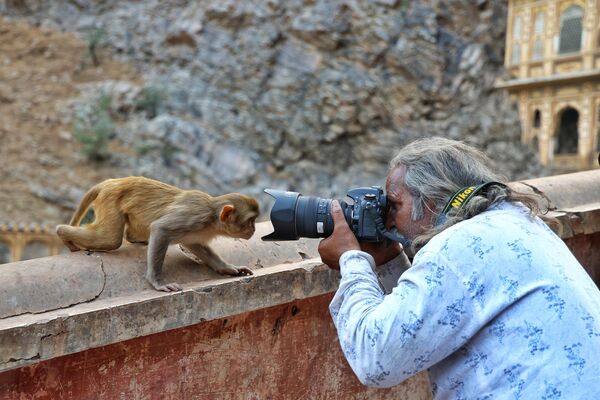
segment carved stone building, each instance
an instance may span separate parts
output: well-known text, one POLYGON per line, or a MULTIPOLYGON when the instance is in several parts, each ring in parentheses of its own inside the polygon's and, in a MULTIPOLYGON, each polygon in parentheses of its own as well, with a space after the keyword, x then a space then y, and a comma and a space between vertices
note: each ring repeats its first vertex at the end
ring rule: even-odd
POLYGON ((52 229, 44 226, 34 225, 26 225, 6 224, 0 223, 0 264, 47 256, 56 255, 66 250, 63 244, 52 229))
POLYGON ((496 85, 506 89, 518 100, 522 131, 522 141, 539 149, 540 161, 560 171, 568 171, 588 169, 595 167, 600 147, 600 0, 509 0, 506 42, 505 65, 510 75, 509 79, 496 85))

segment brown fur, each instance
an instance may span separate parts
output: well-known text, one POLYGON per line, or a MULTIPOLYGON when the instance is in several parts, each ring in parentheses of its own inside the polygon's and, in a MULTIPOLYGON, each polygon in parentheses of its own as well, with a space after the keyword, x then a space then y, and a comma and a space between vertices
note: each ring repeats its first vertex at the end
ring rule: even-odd
POLYGON ((254 234, 254 222, 259 213, 259 206, 255 199, 238 193, 230 193, 216 198, 198 190, 183 190, 158 181, 142 177, 128 177, 106 180, 92 187, 84 196, 73 216, 69 225, 57 225, 57 234, 72 251, 84 249, 106 251, 117 249, 121 246, 124 236, 129 242, 140 243, 148 243, 148 265, 147 278, 156 289, 165 291, 180 290, 179 286, 175 283, 164 285, 159 282, 163 263, 167 248, 170 243, 180 243, 214 270, 220 273, 235 275, 252 274, 251 270, 245 267, 239 268, 224 262, 206 244, 213 238, 220 235, 248 239, 254 234), (95 212, 95 220, 87 226, 78 226, 86 211, 93 203, 95 212))

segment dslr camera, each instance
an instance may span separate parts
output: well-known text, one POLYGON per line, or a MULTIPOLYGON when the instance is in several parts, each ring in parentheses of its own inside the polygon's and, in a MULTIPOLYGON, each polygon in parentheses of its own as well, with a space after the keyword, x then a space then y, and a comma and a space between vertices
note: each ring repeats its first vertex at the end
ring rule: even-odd
MULTIPOLYGON (((301 237, 312 238, 325 238, 332 234, 334 226, 331 210, 332 199, 304 196, 296 192, 269 189, 265 189, 266 193, 275 198, 275 202, 270 215, 274 230, 271 234, 261 237, 263 241, 297 240, 301 237)), ((346 195, 354 201, 350 205, 345 201, 339 200, 345 219, 358 240, 368 242, 382 242, 385 238, 396 239, 396 237, 389 237, 390 232, 386 230, 384 222, 387 210, 387 198, 380 186, 353 188, 346 195)))

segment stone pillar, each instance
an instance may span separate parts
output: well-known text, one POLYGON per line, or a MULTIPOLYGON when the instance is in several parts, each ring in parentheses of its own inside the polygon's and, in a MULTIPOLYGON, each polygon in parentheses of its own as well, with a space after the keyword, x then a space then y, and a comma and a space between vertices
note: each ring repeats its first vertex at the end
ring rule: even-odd
POLYGON ((512 36, 514 12, 514 1, 510 0, 509 1, 508 13, 507 20, 507 26, 505 44, 505 52, 504 65, 507 70, 510 69, 511 65, 512 36))
POLYGON ((546 95, 542 107, 542 113, 541 128, 539 140, 539 147, 540 161, 542 165, 548 165, 551 159, 551 153, 554 151, 551 147, 551 143, 553 124, 554 119, 549 92, 551 91, 550 87, 545 89, 546 95))
POLYGON ((587 0, 584 9, 584 16, 582 26, 583 30, 582 43, 583 65, 583 70, 590 70, 594 68, 594 55, 596 38, 595 25, 597 17, 597 9, 596 0, 587 0))
POLYGON ((530 76, 530 70, 529 66, 530 52, 529 50, 530 46, 529 42, 531 37, 530 33, 531 29, 531 9, 527 8, 523 14, 522 24, 520 58, 520 67, 519 78, 526 78, 530 76))
POLYGON ((556 10, 556 4, 552 2, 548 5, 547 14, 547 21, 545 29, 545 50, 544 73, 547 77, 554 73, 554 60, 556 56, 555 42, 557 37, 556 10))
POLYGON ((592 99, 589 93, 591 90, 591 84, 584 84, 584 97, 582 101, 579 128, 579 141, 578 152, 580 160, 579 161, 579 165, 580 169, 585 169, 589 164, 592 154, 591 140, 592 136, 590 131, 591 123, 591 119, 593 115, 592 110, 592 99))

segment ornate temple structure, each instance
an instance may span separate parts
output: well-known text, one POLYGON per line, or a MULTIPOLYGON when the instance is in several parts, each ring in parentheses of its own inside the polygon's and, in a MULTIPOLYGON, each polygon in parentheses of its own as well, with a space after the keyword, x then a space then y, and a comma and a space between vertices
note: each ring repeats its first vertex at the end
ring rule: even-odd
POLYGON ((496 86, 505 89, 518 100, 522 131, 522 141, 538 149, 541 163, 563 172, 594 168, 597 164, 600 148, 600 0, 509 0, 506 42, 505 65, 510 77, 496 86))

